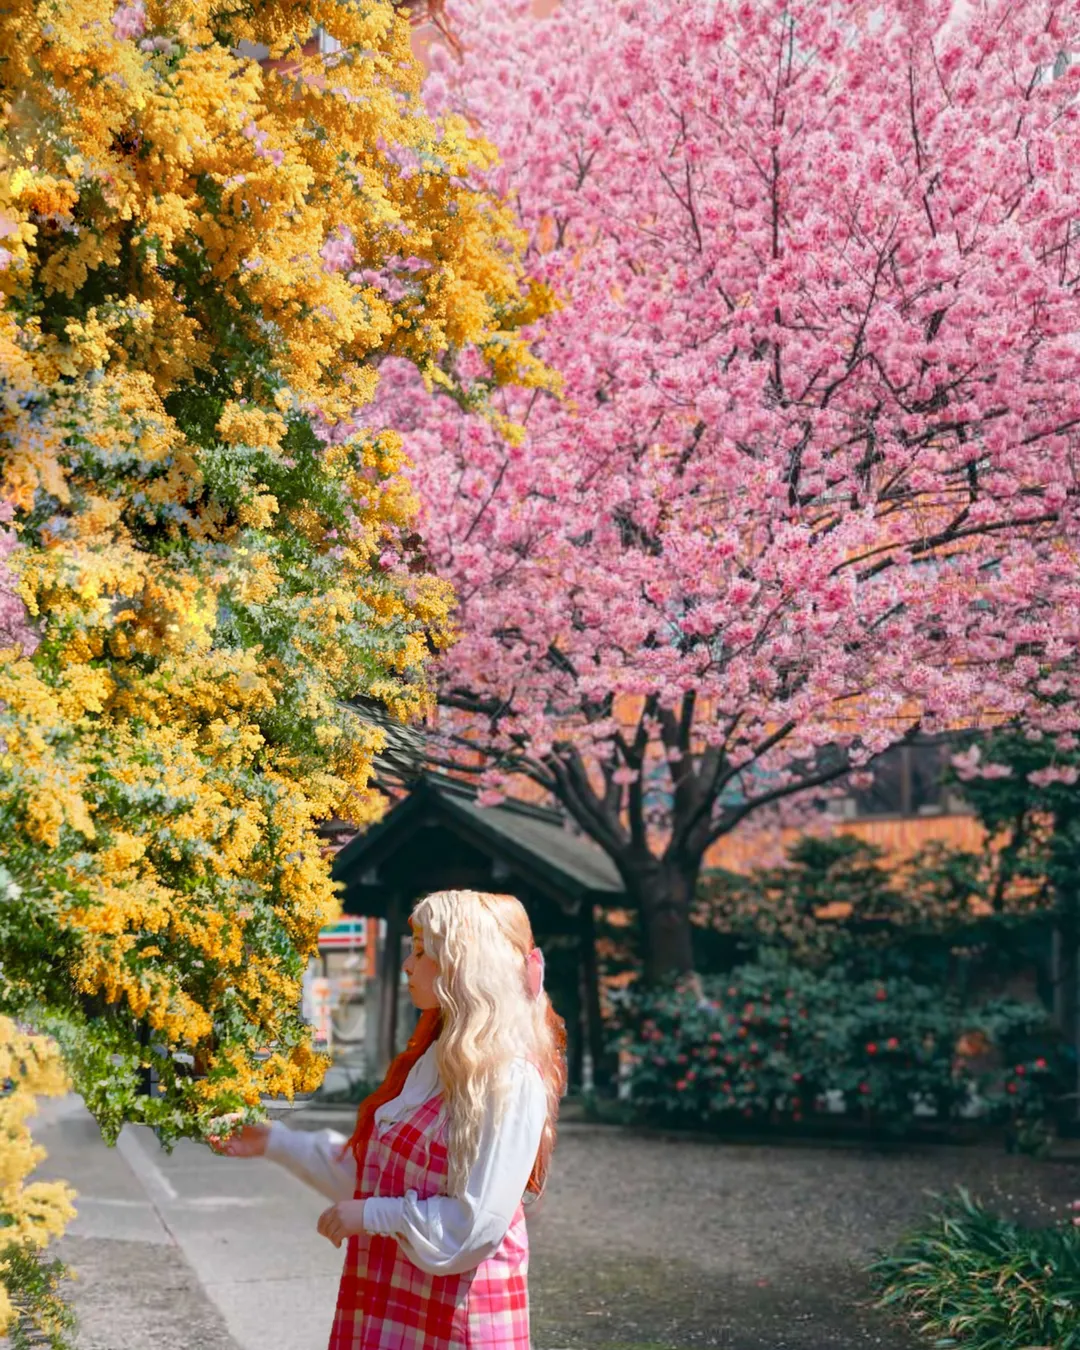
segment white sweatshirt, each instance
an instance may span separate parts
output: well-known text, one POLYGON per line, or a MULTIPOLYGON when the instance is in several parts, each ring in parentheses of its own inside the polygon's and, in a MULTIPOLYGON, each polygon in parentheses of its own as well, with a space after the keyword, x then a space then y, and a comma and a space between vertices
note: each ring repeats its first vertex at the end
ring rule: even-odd
MULTIPOLYGON (((547 1112, 547 1100, 542 1077, 534 1065, 521 1058, 512 1064, 505 1112, 496 1126, 493 1109, 484 1121, 477 1160, 469 1174, 462 1197, 436 1196, 421 1201, 413 1189, 402 1196, 371 1196, 364 1203, 363 1223, 368 1232, 396 1237, 406 1256, 419 1268, 434 1275, 459 1274, 474 1268, 498 1250, 522 1198, 538 1152, 547 1112)), ((272 1122, 265 1155, 332 1201, 352 1200, 356 1187, 356 1165, 352 1152, 341 1153, 347 1138, 330 1128, 314 1132, 291 1130, 278 1121, 272 1122)), ((398 1097, 376 1109, 374 1127, 379 1135, 440 1091, 434 1045, 415 1063, 398 1097)))

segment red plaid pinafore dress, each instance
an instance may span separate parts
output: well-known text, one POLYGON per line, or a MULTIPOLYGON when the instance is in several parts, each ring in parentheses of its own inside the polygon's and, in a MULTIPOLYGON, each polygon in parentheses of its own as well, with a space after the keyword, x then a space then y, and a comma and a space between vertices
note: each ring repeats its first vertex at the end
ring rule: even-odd
MULTIPOLYGON (((527 1280, 528 1248, 523 1206, 519 1204, 506 1236, 496 1252, 476 1268, 460 1274, 434 1277, 415 1266, 394 1237, 371 1235, 369 1248, 360 1251, 357 1237, 349 1238, 329 1350, 530 1350, 527 1280)), ((405 1119, 393 1122, 381 1137, 373 1130, 367 1144, 354 1198, 365 1199, 370 1195, 401 1196, 414 1189, 420 1200, 447 1193, 448 1163, 445 1122, 440 1118, 441 1093, 428 1100, 405 1119)))

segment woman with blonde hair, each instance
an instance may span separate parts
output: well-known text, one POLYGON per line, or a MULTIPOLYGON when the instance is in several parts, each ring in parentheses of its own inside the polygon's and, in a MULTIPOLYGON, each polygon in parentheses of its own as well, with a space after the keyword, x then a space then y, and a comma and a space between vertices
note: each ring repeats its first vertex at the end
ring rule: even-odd
POLYGON ((334 1131, 294 1132, 280 1124, 248 1126, 213 1146, 229 1156, 267 1156, 335 1202, 318 1218, 318 1231, 336 1246, 347 1245, 329 1350, 529 1350, 528 1247, 522 1199, 542 1193, 552 1153, 558 1107, 566 1085, 565 1029, 543 989, 543 961, 524 908, 516 897, 446 890, 425 897, 410 916, 414 947, 404 966, 412 999, 422 1015, 406 1050, 393 1061, 382 1085, 361 1104, 355 1130, 348 1141, 334 1131))

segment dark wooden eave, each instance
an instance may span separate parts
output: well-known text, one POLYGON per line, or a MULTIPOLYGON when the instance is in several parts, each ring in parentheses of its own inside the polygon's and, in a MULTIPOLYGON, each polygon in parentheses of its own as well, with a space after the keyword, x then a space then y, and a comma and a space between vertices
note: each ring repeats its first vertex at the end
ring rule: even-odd
POLYGON ((407 875, 413 852, 425 850, 430 839, 452 836, 490 863, 493 889, 513 890, 518 886, 547 897, 567 913, 574 913, 583 902, 616 907, 626 898, 621 878, 608 856, 590 840, 570 832, 561 813, 553 809, 510 800, 498 806, 478 807, 473 786, 438 774, 424 773, 416 779, 407 797, 393 806, 381 820, 355 837, 333 858, 332 875, 345 886, 346 911, 383 917, 391 895, 384 874, 391 866, 398 878, 407 875))

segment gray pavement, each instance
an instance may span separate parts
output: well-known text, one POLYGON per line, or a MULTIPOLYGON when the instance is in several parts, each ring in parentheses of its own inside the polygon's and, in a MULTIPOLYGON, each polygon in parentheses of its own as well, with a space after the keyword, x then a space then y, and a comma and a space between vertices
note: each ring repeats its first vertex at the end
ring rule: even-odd
MULTIPOLYGON (((1041 1163, 1006 1156, 999 1148, 772 1146, 708 1142, 568 1123, 561 1133, 549 1192, 530 1214, 534 1350, 676 1350, 712 1345, 731 1350, 914 1350, 916 1343, 904 1326, 873 1311, 862 1268, 876 1248, 892 1243, 931 1206, 928 1192, 964 1184, 1000 1212, 1044 1223, 1080 1193, 1080 1158, 1041 1163)), ((117 1150, 107 1150, 77 1097, 45 1103, 34 1132, 51 1154, 37 1176, 66 1178, 80 1191, 78 1218, 57 1250, 81 1275, 72 1292, 82 1321, 78 1350, 325 1350, 342 1257, 313 1227, 325 1201, 270 1162, 222 1159, 187 1141, 167 1156, 145 1129, 126 1127, 117 1150)), ((307 1110, 288 1121, 293 1128, 349 1127, 353 1113, 307 1110)))
POLYGON ((316 1219, 327 1201, 266 1160, 224 1160, 200 1145, 185 1140, 168 1156, 146 1128, 126 1126, 115 1150, 109 1150, 77 1097, 48 1104, 33 1132, 50 1154, 35 1176, 66 1179, 78 1190, 78 1216, 56 1250, 80 1275, 71 1292, 82 1322, 81 1350, 326 1350, 343 1255, 315 1232, 316 1219))

